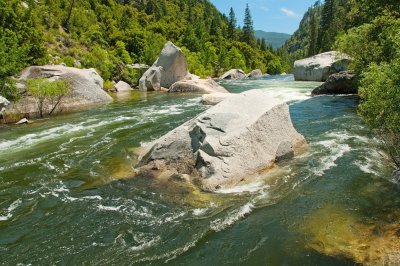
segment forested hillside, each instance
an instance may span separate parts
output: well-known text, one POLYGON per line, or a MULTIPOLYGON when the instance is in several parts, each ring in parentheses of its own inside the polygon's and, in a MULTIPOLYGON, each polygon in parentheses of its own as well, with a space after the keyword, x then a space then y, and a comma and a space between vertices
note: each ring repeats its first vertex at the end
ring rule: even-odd
POLYGON ((376 1, 360 0, 325 0, 324 3, 317 2, 305 15, 298 29, 279 52, 291 63, 295 60, 330 50, 336 50, 349 54, 352 59, 351 69, 356 72, 358 77, 359 93, 362 99, 359 109, 360 114, 371 128, 375 129, 397 167, 400 167, 400 37, 400 0, 380 0, 376 1))
POLYGON ((105 80, 124 80, 133 84, 135 73, 127 64, 136 63, 152 64, 163 46, 168 40, 183 48, 189 62, 191 72, 201 76, 217 75, 231 68, 242 68, 246 71, 257 68, 273 73, 280 73, 286 70, 280 59, 254 38, 250 9, 246 10, 247 14, 243 29, 238 29, 235 14, 231 14, 229 18, 222 14, 207 0, 55 0, 45 0, 41 1, 29 0, 9 0, 0 2, 0 87, 4 96, 13 97, 5 90, 12 90, 10 77, 25 67, 32 64, 61 63, 74 67, 96 68, 105 80))
POLYGON ((255 35, 257 38, 262 40, 264 38, 266 41, 268 45, 272 46, 273 49, 276 49, 282 47, 282 46, 291 36, 290 34, 274 32, 267 32, 260 30, 256 30, 255 33, 255 35))

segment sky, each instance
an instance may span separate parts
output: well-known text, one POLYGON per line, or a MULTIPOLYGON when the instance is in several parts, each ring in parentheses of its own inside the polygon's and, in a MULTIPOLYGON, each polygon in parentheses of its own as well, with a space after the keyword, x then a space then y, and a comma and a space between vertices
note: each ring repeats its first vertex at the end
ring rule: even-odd
POLYGON ((243 25, 244 11, 247 3, 249 4, 254 24, 254 30, 262 30, 268 32, 278 32, 291 34, 297 29, 304 14, 308 9, 311 6, 317 1, 315 0, 229 0, 210 0, 221 12, 228 15, 231 7, 233 7, 239 25, 243 25))

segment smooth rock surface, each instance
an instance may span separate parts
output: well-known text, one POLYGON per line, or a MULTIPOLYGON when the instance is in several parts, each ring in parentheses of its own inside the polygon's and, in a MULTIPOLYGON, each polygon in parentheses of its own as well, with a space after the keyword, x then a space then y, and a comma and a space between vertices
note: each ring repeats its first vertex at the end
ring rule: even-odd
POLYGON ((226 72, 222 75, 221 74, 220 79, 242 79, 246 77, 246 75, 244 71, 240 69, 232 69, 226 72))
POLYGON ((16 123, 16 125, 27 124, 31 122, 26 118, 24 118, 20 120, 16 123))
POLYGON ((184 80, 176 82, 170 87, 169 92, 189 92, 202 93, 207 94, 216 92, 225 93, 229 93, 226 89, 210 78, 208 79, 185 80, 184 80))
POLYGON ((349 71, 341 71, 343 72, 333 74, 329 76, 326 82, 319 87, 312 91, 312 95, 335 94, 356 94, 358 93, 355 74, 349 71))
POLYGON ((19 82, 24 84, 27 79, 42 78, 47 78, 51 80, 64 79, 70 82, 72 88, 72 93, 66 98, 70 98, 64 102, 69 102, 75 106, 81 105, 103 103, 112 101, 112 98, 103 89, 103 80, 94 69, 80 69, 58 65, 47 65, 43 66, 32 66, 25 69, 22 73, 19 79, 19 82))
POLYGON ((173 130, 151 144, 140 158, 139 167, 139 173, 155 169, 173 172, 182 175, 187 174, 191 176, 192 182, 207 190, 213 191, 223 188, 235 186, 241 180, 250 176, 273 165, 276 161, 293 156, 294 149, 306 143, 304 137, 295 130, 290 117, 288 105, 276 99, 272 98, 260 90, 251 90, 228 98, 217 105, 212 107, 198 116, 173 130))
POLYGON ((259 69, 255 69, 257 70, 254 70, 248 74, 247 75, 246 77, 250 79, 255 79, 264 77, 263 76, 262 71, 259 69))
POLYGON ((122 92, 131 91, 133 90, 131 86, 127 83, 123 81, 119 81, 115 86, 117 92, 122 92))
POLYGON ((295 60, 293 73, 296 81, 316 81, 325 82, 330 75, 336 73, 347 70, 347 67, 350 59, 349 56, 335 51, 332 51, 320 54, 319 54, 312 57, 296 61, 295 60))
POLYGON ((235 94, 225 93, 215 92, 217 93, 206 94, 202 95, 202 97, 201 102, 206 105, 215 105, 221 102, 227 98, 235 94))
POLYGON ((157 91, 161 89, 161 87, 168 88, 173 84, 178 81, 186 79, 190 79, 191 75, 188 70, 187 62, 185 56, 181 50, 171 42, 167 42, 161 52, 160 57, 156 61, 143 75, 139 81, 139 90, 146 91, 155 90, 157 91))

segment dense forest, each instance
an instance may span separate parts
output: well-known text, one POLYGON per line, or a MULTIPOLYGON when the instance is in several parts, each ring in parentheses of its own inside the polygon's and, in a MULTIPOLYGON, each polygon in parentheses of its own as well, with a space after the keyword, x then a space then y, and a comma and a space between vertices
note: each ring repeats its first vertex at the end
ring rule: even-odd
POLYGON ((43 64, 58 64, 63 63, 68 66, 88 68, 96 68, 105 81, 122 80, 134 84, 137 77, 134 70, 126 65, 134 63, 153 64, 166 41, 171 41, 182 48, 186 55, 191 72, 203 77, 219 75, 222 71, 234 68, 241 68, 246 71, 258 68, 272 74, 288 70, 280 59, 269 50, 264 40, 256 41, 249 7, 245 9, 246 15, 243 28, 238 28, 235 14, 232 9, 228 17, 221 13, 207 0, 59 0, 33 1, 10 0, 0 2, 0 93, 11 100, 16 96, 11 77, 28 65, 43 64))
POLYGON ((358 75, 359 94, 362 100, 359 109, 359 113, 369 125, 378 133, 395 164, 400 168, 400 37, 400 0, 380 0, 376 1, 362 0, 325 0, 324 3, 318 2, 308 10, 301 22, 299 28, 279 52, 289 62, 330 50, 338 50, 351 56, 352 60, 351 69, 358 75))

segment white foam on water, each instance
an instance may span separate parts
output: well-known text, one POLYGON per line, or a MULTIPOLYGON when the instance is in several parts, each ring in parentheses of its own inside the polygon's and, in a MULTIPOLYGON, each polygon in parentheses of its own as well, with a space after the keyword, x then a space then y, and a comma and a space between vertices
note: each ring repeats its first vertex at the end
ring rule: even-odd
POLYGON ((255 206, 251 203, 247 203, 238 209, 231 212, 227 217, 215 220, 210 223, 210 229, 216 232, 222 231, 223 230, 232 225, 236 222, 244 217, 248 214, 251 213, 255 206))
POLYGON ((143 243, 137 246, 130 247, 130 250, 133 251, 137 252, 138 251, 142 251, 150 248, 154 246, 160 242, 161 241, 161 237, 160 236, 156 236, 156 237, 150 240, 146 239, 143 243))
POLYGON ((10 205, 7 209, 6 213, 8 213, 4 216, 0 216, 0 221, 6 221, 12 218, 13 214, 13 211, 21 205, 22 201, 21 199, 17 199, 12 203, 10 205))
POLYGON ((193 210, 192 213, 195 216, 202 216, 206 214, 209 209, 210 208, 197 208, 193 210))
POLYGON ((245 185, 236 186, 229 188, 220 189, 216 191, 216 193, 225 194, 237 193, 256 192, 264 189, 267 187, 261 182, 251 182, 253 183, 243 184, 245 185))
MULTIPOLYGON (((60 126, 43 130, 37 133, 33 133, 22 136, 17 138, 13 140, 8 140, 0 142, 0 152, 4 152, 7 150, 25 149, 37 144, 47 141, 55 139, 79 132, 84 131, 88 131, 92 132, 96 129, 103 126, 119 122, 128 121, 134 119, 131 117, 122 116, 118 117, 114 117, 107 120, 100 120, 94 119, 79 123, 75 124, 67 124, 60 126)), ((75 140, 80 138, 79 137, 73 138, 66 143, 70 143, 75 140)))
POLYGON ((317 168, 313 170, 314 174, 318 176, 323 176, 326 171, 331 169, 336 166, 336 162, 339 158, 343 157, 345 153, 347 153, 351 151, 351 147, 347 144, 341 144, 336 141, 338 140, 324 140, 326 141, 321 141, 315 144, 320 145, 321 145, 328 149, 330 153, 330 154, 326 156, 322 156, 320 159, 320 167, 317 168))
POLYGON ((118 211, 123 207, 122 205, 118 206, 105 206, 100 204, 96 207, 100 210, 103 211, 118 211))

